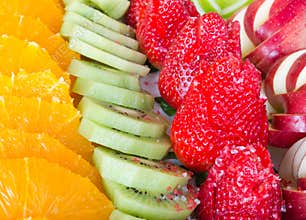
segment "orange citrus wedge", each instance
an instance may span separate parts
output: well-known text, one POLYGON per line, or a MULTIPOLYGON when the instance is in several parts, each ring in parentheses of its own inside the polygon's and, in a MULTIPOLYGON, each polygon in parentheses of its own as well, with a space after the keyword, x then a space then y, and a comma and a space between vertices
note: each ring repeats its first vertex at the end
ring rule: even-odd
POLYGON ((22 159, 0 159, 0 189, 1 193, 0 202, 0 220, 8 220, 22 218, 28 219, 28 216, 34 216, 45 217, 51 220, 108 220, 109 216, 113 209, 113 205, 104 194, 99 191, 91 181, 87 178, 82 177, 54 163, 50 163, 43 159, 31 158, 26 158, 22 159))
POLYGON ((46 49, 50 55, 58 64, 62 69, 66 70, 70 63, 73 58, 79 58, 79 54, 75 53, 68 48, 68 43, 58 34, 54 34, 40 19, 36 19, 32 17, 27 16, 15 15, 0 15, 0 35, 4 34, 11 35, 23 40, 33 41, 39 44, 41 47, 46 49))
POLYGON ((49 70, 55 74, 58 78, 63 77, 65 81, 70 83, 69 74, 63 71, 57 64, 50 56, 46 50, 41 48, 37 43, 24 41, 12 36, 2 35, 0 37, 0 72, 4 74, 9 76, 13 73, 17 73, 23 70, 29 72, 37 72, 42 71, 49 70))
POLYGON ((101 178, 97 170, 79 155, 69 149, 62 144, 57 140, 46 134, 33 133, 29 133, 19 130, 14 130, 3 128, 0 131, 0 159, 15 159, 27 157, 43 158, 49 161, 49 162, 56 163, 66 168, 71 170, 71 171, 84 177, 88 177, 97 187, 101 189, 101 178))
MULTIPOLYGON (((64 12, 54 0, 2 0, 0 3, 0 14, 20 15, 31 16, 35 18, 40 18, 49 28, 51 30, 55 33, 59 32, 62 22, 64 12)), ((36 30, 30 29, 34 32, 36 30)))
POLYGON ((80 122, 80 113, 76 110, 72 104, 66 104, 55 102, 49 102, 45 101, 40 98, 28 98, 12 96, 0 96, 0 128, 4 127, 12 129, 21 129, 28 132, 35 133, 46 133, 55 138, 70 149, 83 156, 84 159, 91 161, 92 157, 93 147, 85 138, 78 134, 78 129, 80 122))

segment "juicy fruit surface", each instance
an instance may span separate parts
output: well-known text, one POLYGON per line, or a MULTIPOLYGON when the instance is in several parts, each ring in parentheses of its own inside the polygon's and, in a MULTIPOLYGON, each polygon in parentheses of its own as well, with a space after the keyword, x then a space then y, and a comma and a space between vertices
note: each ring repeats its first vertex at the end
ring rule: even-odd
POLYGON ((159 68, 163 66, 164 59, 169 47, 181 29, 185 24, 190 16, 199 16, 195 8, 192 3, 188 0, 180 0, 176 1, 170 0, 151 0, 147 2, 147 6, 144 13, 144 16, 139 23, 136 33, 137 39, 139 40, 140 48, 147 54, 148 58, 153 65, 159 68))
POLYGON ((225 148, 221 153, 210 170, 206 181, 201 187, 199 197, 201 202, 199 211, 201 220, 212 219, 280 219, 281 201, 281 196, 280 181, 273 171, 269 153, 264 147, 258 146, 255 147, 251 146, 244 147, 240 146, 235 147, 231 146, 225 148))
POLYGON ((21 97, 39 97, 47 101, 52 102, 52 101, 64 103, 72 103, 72 99, 69 92, 69 85, 65 82, 64 82, 63 78, 57 79, 54 74, 48 71, 43 72, 31 73, 22 72, 8 76, 0 74, 0 94, 7 96, 11 95, 21 97))
POLYGON ((21 129, 28 132, 40 133, 41 132, 46 133, 55 138, 72 150, 83 156, 86 159, 90 161, 93 150, 93 146, 88 141, 78 134, 78 131, 80 115, 78 111, 74 108, 72 104, 64 104, 56 102, 48 102, 44 101, 39 98, 29 98, 10 96, 0 96, 0 112, 1 116, 0 121, 0 127, 6 127, 12 129, 21 129))
POLYGON ((58 8, 56 3, 52 0, 42 0, 38 1, 34 0, 11 0, 9 1, 1 1, 0 4, 0 14, 5 15, 3 14, 18 15, 23 15, 41 19, 43 23, 45 23, 49 28, 51 30, 55 33, 59 32, 60 28, 62 22, 63 12, 60 8, 58 8))
POLYGON ((54 34, 40 19, 27 16, 19 15, 0 15, 0 20, 2 21, 0 25, 0 34, 5 34, 14 36, 24 40, 33 41, 39 44, 41 47, 46 49, 50 55, 58 64, 62 69, 66 70, 68 66, 73 58, 80 58, 77 54, 69 50, 67 42, 58 34, 54 34))
POLYGON ((25 157, 29 157, 42 158, 52 163, 56 163, 63 167, 67 168, 73 172, 82 176, 87 177, 99 188, 101 187, 101 179, 97 170, 79 155, 72 151, 57 140, 46 134, 38 133, 29 133, 19 130, 15 130, 4 128, 0 130, 0 159, 21 159, 25 157))
POLYGON ((14 37, 5 35, 1 35, 0 38, 0 71, 2 74, 9 75, 20 72, 21 69, 30 73, 48 70, 55 74, 58 78, 63 77, 66 82, 70 82, 69 74, 64 72, 50 56, 47 51, 41 48, 37 43, 24 41, 14 37))
POLYGON ((233 23, 228 23, 215 13, 209 13, 197 18, 191 18, 178 35, 166 56, 163 69, 162 69, 159 81, 159 89, 162 96, 173 108, 178 108, 185 96, 194 77, 206 72, 208 67, 214 62, 220 58, 232 55, 238 58, 241 58, 239 31, 239 24, 235 22, 233 23))
POLYGON ((175 116, 172 126, 171 133, 171 139, 173 143, 174 150, 179 159, 189 168, 199 171, 203 171, 208 170, 222 149, 227 146, 245 145, 248 143, 260 143, 265 147, 267 144, 268 125, 264 102, 266 101, 259 97, 260 93, 261 76, 254 66, 248 62, 244 63, 236 58, 225 58, 215 63, 208 69, 207 73, 197 76, 194 80, 189 91, 186 96, 185 100, 175 116))
POLYGON ((20 218, 30 216, 44 216, 49 219, 59 220, 72 219, 82 220, 86 219, 91 220, 107 220, 113 209, 111 202, 87 179, 75 174, 64 168, 41 159, 26 159, 16 159, 0 160, 0 168, 1 172, 0 179, 1 184, 0 189, 2 193, 1 199, 0 218, 6 220, 20 218))
POLYGON ((126 23, 136 29, 139 22, 145 14, 147 5, 149 1, 135 0, 131 0, 130 2, 130 6, 125 18, 126 23))

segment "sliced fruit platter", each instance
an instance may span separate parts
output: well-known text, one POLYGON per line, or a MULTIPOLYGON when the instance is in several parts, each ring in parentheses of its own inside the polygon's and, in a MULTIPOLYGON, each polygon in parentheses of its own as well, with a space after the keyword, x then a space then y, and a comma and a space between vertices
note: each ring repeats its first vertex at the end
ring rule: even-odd
POLYGON ((0 4, 0 171, 0 220, 162 220, 273 219, 306 220, 306 2, 301 0, 117 0, 2 0, 0 4))

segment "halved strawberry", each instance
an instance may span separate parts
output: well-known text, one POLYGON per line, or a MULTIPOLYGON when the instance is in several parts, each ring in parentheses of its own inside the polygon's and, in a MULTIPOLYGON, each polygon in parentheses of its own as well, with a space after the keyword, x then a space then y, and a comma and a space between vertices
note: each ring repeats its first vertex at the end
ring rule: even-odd
POLYGON ((161 68, 163 64, 165 56, 173 40, 177 35, 181 29, 185 24, 190 16, 198 16, 198 12, 193 4, 190 0, 148 0, 146 9, 143 17, 137 26, 136 36, 140 43, 140 47, 147 55, 150 62, 157 68, 161 68))
POLYGON ((269 154, 266 148, 259 145, 248 145, 244 146, 229 146, 223 149, 209 172, 208 177, 201 187, 199 197, 201 202, 199 208, 200 220, 223 219, 280 219, 281 215, 281 194, 280 181, 279 177, 274 174, 269 154))
POLYGON ((164 66, 161 72, 159 82, 159 88, 162 96, 172 107, 177 108, 179 107, 194 77, 207 71, 207 68, 214 62, 219 59, 230 55, 241 58, 239 23, 235 22, 231 22, 227 23, 222 17, 215 13, 209 13, 197 18, 191 18, 179 34, 171 47, 165 59, 164 66), (200 68, 200 63, 202 63, 202 68, 200 68))
POLYGON ((268 136, 268 122, 265 107, 265 100, 260 98, 261 75, 251 63, 247 61, 243 64, 241 60, 234 57, 228 57, 216 62, 204 73, 195 78, 188 92, 182 105, 178 110, 173 122, 171 130, 171 138, 176 155, 183 163, 188 168, 198 171, 205 171, 209 169, 220 152, 225 146, 242 145, 246 145, 250 143, 260 143, 264 146, 267 146, 268 136))

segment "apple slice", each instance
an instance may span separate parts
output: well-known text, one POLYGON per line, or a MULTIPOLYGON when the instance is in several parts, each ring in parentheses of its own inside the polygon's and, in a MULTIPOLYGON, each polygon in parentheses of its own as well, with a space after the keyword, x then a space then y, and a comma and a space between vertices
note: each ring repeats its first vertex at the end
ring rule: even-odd
POLYGON ((274 1, 271 7, 269 17, 271 17, 278 13, 286 7, 289 3, 293 1, 294 0, 274 0, 274 1))
POLYGON ((299 166, 298 169, 298 174, 297 172, 298 179, 303 179, 303 177, 305 182, 306 178, 306 153, 303 158, 298 166, 299 166))
POLYGON ((240 36, 241 44, 242 56, 244 57, 250 53, 255 47, 255 46, 248 36, 246 32, 244 24, 245 16, 247 9, 247 7, 245 7, 236 14, 232 19, 232 21, 238 21, 240 24, 240 36))
POLYGON ((298 14, 305 11, 306 5, 306 1, 304 0, 294 0, 287 4, 285 8, 272 16, 262 25, 257 29, 255 31, 255 36, 256 40, 255 43, 259 43, 262 42, 271 36, 282 27, 291 21, 298 14))
POLYGON ((302 164, 303 161, 306 156, 306 140, 304 137, 303 141, 296 152, 295 153, 293 160, 292 170, 293 176, 296 180, 299 178, 299 170, 301 166, 301 175, 306 167, 303 167, 302 164))
POLYGON ((298 50, 306 48, 306 43, 305 39, 306 33, 305 23, 306 17, 306 13, 301 12, 290 21, 290 22, 275 33, 269 38, 263 42, 252 52, 247 56, 256 66, 259 69, 265 74, 268 73, 275 61, 289 54, 298 50))
POLYGON ((283 219, 290 220, 305 220, 306 218, 306 192, 304 191, 298 191, 297 188, 293 187, 285 187, 287 188, 283 188, 283 199, 285 200, 285 204, 286 210, 283 216, 283 219))
POLYGON ((279 130, 283 130, 295 132, 306 132, 306 114, 300 114, 302 115, 296 114, 272 114, 272 120, 271 124, 272 128, 279 130))
POLYGON ((261 42, 256 42, 256 37, 255 33, 258 28, 269 19, 270 10, 274 1, 275 0, 256 0, 251 4, 249 5, 245 16, 244 25, 248 36, 254 44, 258 44, 261 42))
POLYGON ((306 114, 306 83, 305 85, 301 87, 298 91, 292 92, 286 94, 278 95, 280 96, 275 98, 277 99, 279 98, 279 99, 282 104, 282 108, 283 108, 285 113, 290 114, 306 114))
POLYGON ((279 173, 280 177, 286 181, 287 183, 292 184, 290 183, 295 183, 296 181, 294 178, 292 170, 293 164, 293 160, 297 150, 299 149, 304 140, 302 139, 297 142, 293 144, 285 154, 280 163, 279 169, 279 173))
POLYGON ((303 138, 306 137, 306 132, 295 132, 283 130, 278 130, 271 128, 269 128, 269 145, 276 147, 285 148, 290 148, 294 143, 303 138))
POLYGON ((297 188, 300 190, 306 190, 306 177, 302 178, 299 178, 297 182, 297 188))
POLYGON ((273 66, 267 75, 264 84, 264 89, 270 103, 277 109, 281 109, 281 103, 276 99, 275 95, 283 94, 289 92, 296 90, 300 87, 306 83, 306 69, 305 65, 306 61, 306 48, 293 53, 283 58, 278 60, 273 66))

